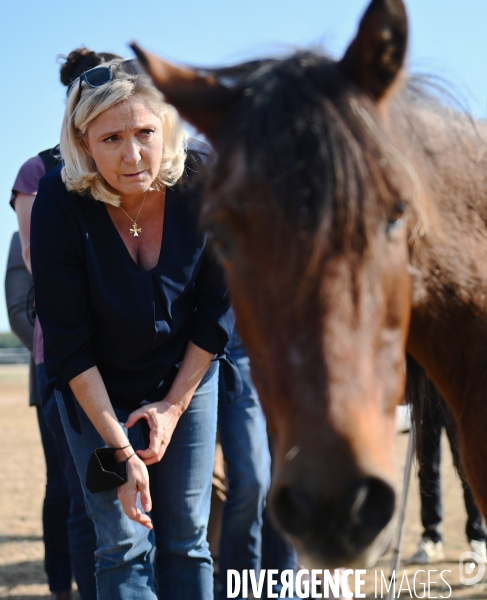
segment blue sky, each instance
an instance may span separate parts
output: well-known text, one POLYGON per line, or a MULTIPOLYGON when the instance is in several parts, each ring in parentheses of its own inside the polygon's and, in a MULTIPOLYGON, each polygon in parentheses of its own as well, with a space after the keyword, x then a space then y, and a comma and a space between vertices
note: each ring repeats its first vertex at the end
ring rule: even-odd
MULTIPOLYGON (((99 51, 109 51, 130 57, 126 43, 134 39, 149 49, 175 61, 200 65, 219 65, 259 56, 282 54, 297 46, 320 45, 337 58, 343 53, 367 4, 366 0, 249 0, 242 2, 215 0, 139 0, 135 2, 109 0, 57 1, 14 0, 3 3, 0 27, 0 49, 2 61, 0 104, 1 126, 0 162, 2 169, 0 186, 0 275, 3 282, 8 248, 12 234, 17 228, 15 214, 8 205, 11 187, 19 167, 28 158, 57 143, 64 104, 64 89, 59 82, 57 57, 82 44, 99 51)), ((407 4, 411 23, 410 68, 414 71, 430 72, 446 78, 469 102, 474 116, 487 117, 487 52, 485 30, 487 19, 487 2, 483 0, 410 0, 407 4)), ((9 330, 2 284, 0 298, 0 331, 9 330)))

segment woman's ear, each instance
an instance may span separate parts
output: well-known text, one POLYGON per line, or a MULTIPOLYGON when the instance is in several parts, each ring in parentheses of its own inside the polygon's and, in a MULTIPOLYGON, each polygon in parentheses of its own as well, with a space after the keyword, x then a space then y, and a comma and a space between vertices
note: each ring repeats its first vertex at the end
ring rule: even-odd
POLYGON ((75 135, 77 141, 83 143, 89 155, 92 157, 91 149, 90 148, 88 136, 87 132, 83 134, 79 130, 75 135))

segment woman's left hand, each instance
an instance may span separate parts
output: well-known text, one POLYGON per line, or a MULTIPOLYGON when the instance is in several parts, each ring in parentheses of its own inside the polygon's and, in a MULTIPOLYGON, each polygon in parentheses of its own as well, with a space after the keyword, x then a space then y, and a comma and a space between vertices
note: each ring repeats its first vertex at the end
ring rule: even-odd
POLYGON ((150 442, 148 449, 136 451, 139 458, 148 466, 160 462, 169 444, 176 426, 183 412, 188 408, 194 393, 205 374, 213 358, 212 354, 196 346, 193 342, 189 341, 186 350, 182 363, 171 387, 164 400, 146 405, 130 414, 124 426, 129 428, 142 418, 146 419, 150 428, 150 442))
POLYGON ((142 418, 146 419, 149 425, 150 431, 150 440, 149 447, 144 450, 138 450, 137 454, 142 461, 148 466, 156 463, 160 461, 164 455, 172 437, 175 428, 183 412, 182 408, 177 404, 173 404, 167 400, 163 400, 142 407, 130 414, 124 426, 129 428, 142 418))

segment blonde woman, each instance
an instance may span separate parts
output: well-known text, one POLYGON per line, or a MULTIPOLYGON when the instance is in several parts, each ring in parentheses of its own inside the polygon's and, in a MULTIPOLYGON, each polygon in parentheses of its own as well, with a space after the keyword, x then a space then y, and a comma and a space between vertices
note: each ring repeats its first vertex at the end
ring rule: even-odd
POLYGON ((186 137, 172 109, 165 104, 145 76, 139 75, 135 61, 116 61, 86 72, 72 86, 62 127, 61 151, 65 164, 42 179, 32 215, 31 254, 38 312, 44 334, 45 361, 73 455, 85 489, 87 508, 96 526, 98 545, 96 560, 97 591, 99 599, 143 600, 158 597, 173 600, 212 600, 212 562, 206 540, 216 423, 218 376, 216 358, 222 353, 234 326, 222 274, 210 256, 198 224, 199 187, 188 183, 189 174, 201 168, 202 153, 186 150, 186 137), (154 533, 156 582, 154 587, 151 557, 154 533))

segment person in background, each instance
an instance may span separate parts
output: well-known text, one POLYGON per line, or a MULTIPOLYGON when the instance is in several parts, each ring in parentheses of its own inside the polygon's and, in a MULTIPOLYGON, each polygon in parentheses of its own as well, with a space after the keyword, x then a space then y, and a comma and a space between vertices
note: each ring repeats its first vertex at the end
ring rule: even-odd
POLYGON ((225 600, 227 596, 227 572, 230 568, 241 572, 245 569, 250 569, 258 573, 261 567, 262 531, 265 502, 271 479, 271 463, 266 422, 256 390, 251 381, 249 360, 236 329, 227 347, 230 356, 239 369, 243 384, 243 390, 239 397, 230 402, 223 385, 220 386, 220 394, 218 408, 218 427, 223 456, 226 463, 227 488, 226 500, 223 506, 219 550, 219 600, 225 600))
POLYGON ((12 237, 8 255, 5 282, 5 293, 9 323, 12 331, 30 353, 29 368, 29 405, 41 408, 41 403, 37 383, 35 364, 32 355, 35 312, 32 274, 28 271, 22 256, 22 248, 18 231, 12 237))
POLYGON ((201 187, 193 179, 203 160, 199 152, 187 150, 187 137, 175 113, 133 60, 116 60, 85 72, 72 86, 63 120, 60 149, 65 164, 42 179, 31 217, 31 253, 38 314, 43 331, 45 363, 69 444, 83 485, 87 506, 97 532, 96 573, 99 600, 153 600, 157 597, 172 600, 213 600, 213 567, 206 537, 209 513, 217 415, 218 364, 234 326, 224 275, 208 251, 199 223, 201 187))
MULTIPOLYGON (((295 551, 274 528, 265 509, 265 502, 271 481, 271 456, 266 421, 257 392, 250 375, 250 361, 236 328, 227 347, 230 357, 237 366, 243 383, 243 389, 241 395, 230 402, 224 386, 220 386, 220 394, 218 410, 218 426, 222 451, 227 467, 227 481, 226 500, 223 507, 219 551, 219 600, 227 599, 227 572, 230 568, 241 572, 246 569, 256 571, 274 569, 280 572, 287 569, 297 570, 297 556, 295 551)), ((275 586, 274 593, 280 593, 281 583, 275 586)))
POLYGON ((421 511, 421 519, 423 527, 423 534, 416 551, 409 559, 409 564, 426 564, 440 562, 445 558, 443 547, 442 534, 439 528, 443 517, 441 491, 440 469, 441 457, 441 438, 442 430, 446 431, 452 453, 455 466, 460 476, 467 515, 466 530, 466 535, 472 551, 478 554, 484 562, 487 562, 487 554, 486 550, 487 532, 469 486, 463 476, 457 446, 454 421, 446 404, 432 382, 428 380, 427 394, 429 395, 428 403, 423 412, 418 456, 421 511))
MULTIPOLYGON (((46 492, 43 511, 43 519, 45 550, 45 565, 49 586, 56 600, 64 600, 70 597, 72 574, 74 574, 82 600, 96 600, 95 563, 96 538, 93 525, 86 512, 83 493, 78 474, 71 455, 54 397, 47 399, 43 409, 38 408, 39 427, 46 460, 47 475, 46 492)), ((41 177, 61 162, 59 146, 39 153, 25 162, 20 169, 13 186, 10 203, 18 218, 21 256, 31 281, 30 238, 30 222, 32 208, 41 177)), ((118 56, 110 53, 97 53, 84 47, 73 50, 63 61, 60 70, 61 83, 69 89, 73 81, 86 71, 118 56)), ((33 335, 32 348, 36 379, 40 398, 45 394, 47 381, 44 362, 42 330, 36 318, 33 335)))

